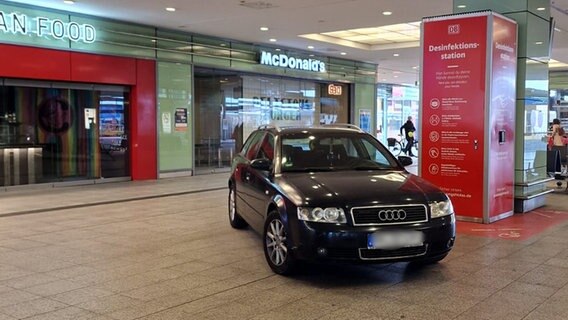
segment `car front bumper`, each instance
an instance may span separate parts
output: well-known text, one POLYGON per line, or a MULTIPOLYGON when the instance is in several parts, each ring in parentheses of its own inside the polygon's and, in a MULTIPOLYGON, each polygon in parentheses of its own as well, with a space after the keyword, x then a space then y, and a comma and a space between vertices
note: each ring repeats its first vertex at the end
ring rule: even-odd
POLYGON ((452 249, 455 239, 455 219, 452 215, 440 218, 432 219, 428 222, 397 226, 382 226, 356 227, 340 225, 333 225, 302 221, 298 221, 297 227, 290 231, 289 244, 297 258, 303 260, 340 260, 368 262, 383 262, 416 261, 432 259, 443 257, 452 249), (381 233, 383 231, 396 231, 400 232, 411 231, 420 231, 423 236, 423 244, 418 246, 404 246, 396 248, 380 249, 369 247, 369 235, 381 233))

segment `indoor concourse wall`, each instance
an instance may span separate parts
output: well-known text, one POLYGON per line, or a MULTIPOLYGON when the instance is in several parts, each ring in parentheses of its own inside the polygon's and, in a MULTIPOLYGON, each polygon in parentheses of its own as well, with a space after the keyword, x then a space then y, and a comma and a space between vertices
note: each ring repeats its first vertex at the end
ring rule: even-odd
POLYGON ((131 99, 130 121, 131 125, 130 135, 131 147, 130 145, 131 175, 133 180, 157 179, 156 106, 156 72, 155 61, 149 60, 98 55, 21 46, 0 44, 0 50, 2 54, 0 61, 0 77, 9 78, 79 82, 132 86, 131 99))

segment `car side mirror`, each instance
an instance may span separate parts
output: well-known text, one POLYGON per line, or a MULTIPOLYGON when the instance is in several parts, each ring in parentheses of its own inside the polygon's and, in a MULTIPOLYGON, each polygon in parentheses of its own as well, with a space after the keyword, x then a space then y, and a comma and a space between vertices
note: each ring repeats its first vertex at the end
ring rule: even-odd
POLYGON ((258 158, 260 159, 256 159, 252 160, 251 164, 250 164, 252 168, 263 171, 270 171, 272 165, 272 161, 270 159, 264 158, 258 158))
POLYGON ((398 159, 403 166, 408 166, 413 164, 413 161, 411 157, 407 156, 398 156, 398 159))

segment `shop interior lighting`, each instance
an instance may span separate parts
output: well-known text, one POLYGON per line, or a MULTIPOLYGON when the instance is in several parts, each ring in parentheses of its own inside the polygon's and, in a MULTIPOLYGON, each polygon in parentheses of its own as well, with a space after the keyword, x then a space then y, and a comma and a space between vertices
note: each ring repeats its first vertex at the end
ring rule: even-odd
POLYGON ((272 38, 268 40, 271 42, 275 42, 278 40, 276 39, 272 38))
POLYGON ((305 38, 359 49, 370 50, 381 50, 407 48, 416 47, 420 47, 420 21, 383 26, 353 29, 300 35, 298 36, 305 38))
POLYGON ((395 57, 399 57, 399 54, 398 53, 394 53, 393 56, 395 57))
POLYGON ((392 15, 392 12, 390 11, 385 11, 381 13, 384 14, 382 15, 388 16, 392 15))
POLYGON ((267 31, 270 29, 267 27, 263 27, 265 26, 259 28, 261 29, 259 30, 263 31, 267 31))
POLYGON ((310 49, 314 49, 314 46, 311 46, 311 45, 306 48, 310 49))
POLYGON ((342 55, 346 55, 348 53, 344 52, 339 53, 342 55))
POLYGON ((464 5, 458 5, 457 8, 465 8, 468 6, 464 5))
POLYGON ((539 11, 543 11, 547 9, 543 7, 539 7, 535 10, 539 11))
POLYGON ((171 12, 175 12, 176 10, 176 8, 172 7, 169 7, 165 8, 166 11, 171 12))

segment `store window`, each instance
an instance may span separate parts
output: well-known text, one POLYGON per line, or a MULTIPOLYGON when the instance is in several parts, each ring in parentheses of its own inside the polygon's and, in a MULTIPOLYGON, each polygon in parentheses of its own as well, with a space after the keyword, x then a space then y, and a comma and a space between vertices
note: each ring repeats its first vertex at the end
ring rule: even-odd
POLYGON ((236 73, 228 71, 200 68, 195 68, 195 118, 196 136, 195 141, 196 173, 205 173, 228 170, 233 154, 240 151, 243 141, 255 130, 262 125, 272 124, 280 126, 289 126, 340 123, 347 123, 349 112, 349 85, 341 83, 323 83, 299 79, 236 73))
POLYGON ((3 80, 0 89, 0 185, 5 186, 117 177, 129 176, 127 92, 123 87, 96 87, 92 85, 82 85, 9 80, 3 80))
MULTIPOLYGON (((419 105, 419 89, 415 87, 409 87, 384 84, 379 84, 377 88, 377 104, 378 108, 377 113, 377 121, 378 127, 376 136, 383 144, 387 145, 387 138, 395 138, 399 140, 400 128, 406 121, 410 115, 417 130, 416 132, 420 132, 419 105)), ((414 140, 419 140, 420 136, 416 135, 414 140)))

